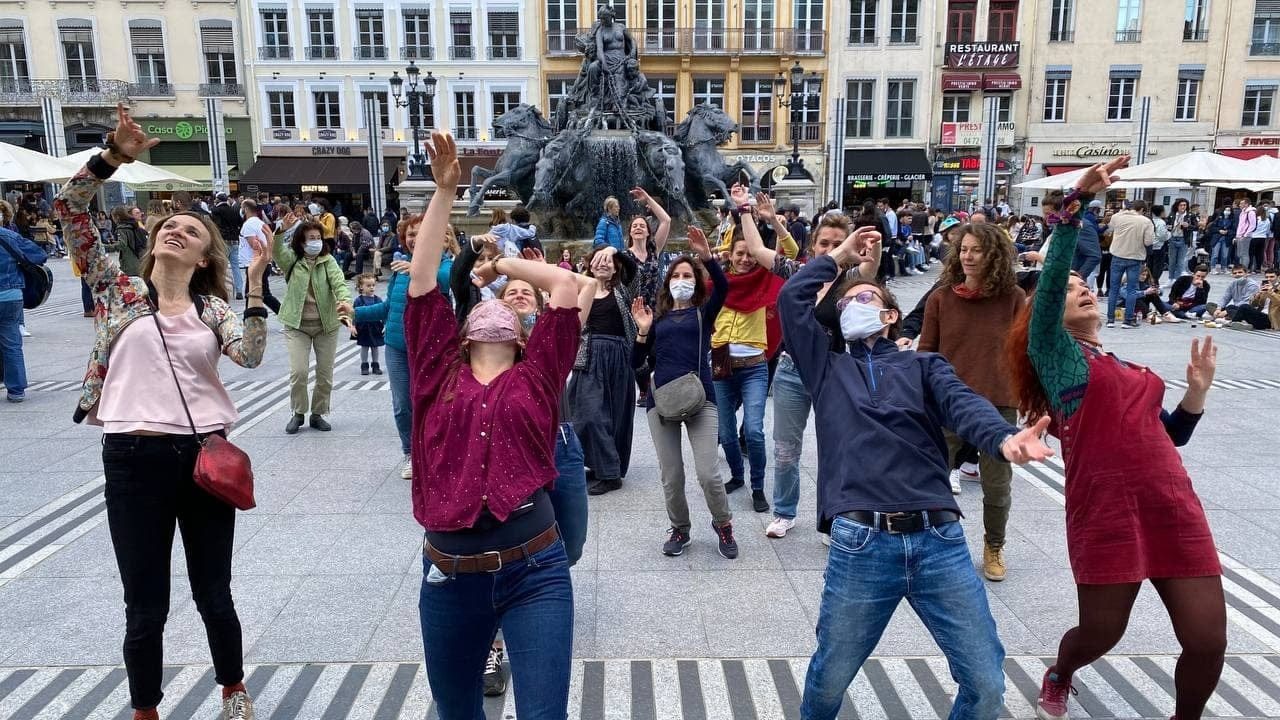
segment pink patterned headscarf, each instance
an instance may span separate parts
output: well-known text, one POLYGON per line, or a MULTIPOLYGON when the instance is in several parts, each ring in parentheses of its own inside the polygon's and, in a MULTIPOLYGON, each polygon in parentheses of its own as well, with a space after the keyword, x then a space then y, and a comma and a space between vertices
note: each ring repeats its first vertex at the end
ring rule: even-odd
POLYGON ((520 319, 512 307, 502 300, 488 300, 477 304, 468 315, 468 328, 466 339, 481 342, 507 342, 517 340, 519 336, 520 319))

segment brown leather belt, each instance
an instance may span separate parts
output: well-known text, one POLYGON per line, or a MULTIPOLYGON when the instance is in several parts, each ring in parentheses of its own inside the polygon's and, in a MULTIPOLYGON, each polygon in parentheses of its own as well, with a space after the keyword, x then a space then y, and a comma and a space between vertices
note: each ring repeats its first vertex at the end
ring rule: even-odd
POLYGON ((445 575, 480 573, 495 573, 501 570, 505 565, 523 560, 549 547, 560 537, 557 526, 553 524, 546 530, 523 545, 517 546, 499 551, 492 551, 475 555, 451 555, 441 552, 424 541, 424 552, 430 561, 445 575))
POLYGON ((730 367, 734 370, 750 367, 757 365, 767 363, 767 358, 764 352, 759 354, 747 357, 735 357, 731 358, 730 367))

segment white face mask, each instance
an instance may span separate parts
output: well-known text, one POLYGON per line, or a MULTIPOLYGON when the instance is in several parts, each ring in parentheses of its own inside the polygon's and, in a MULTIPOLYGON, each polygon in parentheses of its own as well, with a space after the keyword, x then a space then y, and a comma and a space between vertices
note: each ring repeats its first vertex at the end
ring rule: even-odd
POLYGON ((686 302, 690 301, 694 294, 695 288, 694 280, 689 279, 672 279, 669 284, 669 290, 674 300, 678 302, 686 302))
POLYGON ((877 334, 882 330, 886 323, 881 318, 884 310, 872 305, 860 303, 855 300, 848 303, 840 315, 840 324, 843 337, 848 341, 855 341, 862 340, 877 334))
POLYGON ((304 251, 307 256, 314 257, 318 255, 323 248, 323 240, 309 240, 304 243, 304 251))

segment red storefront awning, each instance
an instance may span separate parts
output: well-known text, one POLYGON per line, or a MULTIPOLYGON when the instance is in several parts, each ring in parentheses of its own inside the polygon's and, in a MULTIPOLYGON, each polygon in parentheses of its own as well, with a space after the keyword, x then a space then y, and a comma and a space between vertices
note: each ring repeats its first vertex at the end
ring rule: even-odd
POLYGON ((1089 167, 1089 165, 1049 165, 1047 164, 1043 166, 1047 176, 1052 176, 1067 173, 1084 168, 1089 167))
POLYGON ((1274 148, 1233 148, 1221 149, 1215 150, 1221 154, 1230 157, 1243 160, 1250 160, 1261 156, 1278 157, 1278 149, 1274 148))
POLYGON ((970 92, 982 89, 982 75, 975 73, 943 73, 941 83, 941 89, 944 91, 953 91, 970 92))
POLYGON ((1016 73, 986 73, 983 77, 983 90, 1014 90, 1021 89, 1022 83, 1020 75, 1016 73))

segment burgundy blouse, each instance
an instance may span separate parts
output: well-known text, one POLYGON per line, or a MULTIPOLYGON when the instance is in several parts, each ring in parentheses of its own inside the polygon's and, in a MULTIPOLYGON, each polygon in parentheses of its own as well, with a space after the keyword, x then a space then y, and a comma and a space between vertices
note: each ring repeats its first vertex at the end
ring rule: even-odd
POLYGON ((413 471, 412 499, 415 519, 429 531, 446 532, 472 527, 485 508, 501 522, 538 488, 551 486, 557 476, 554 453, 560 399, 575 358, 581 327, 577 308, 546 308, 540 315, 523 353, 523 359, 486 385, 478 382, 460 356, 457 321, 447 300, 437 288, 420 297, 408 297, 404 318, 405 337, 408 353, 413 423, 411 460, 413 471))

